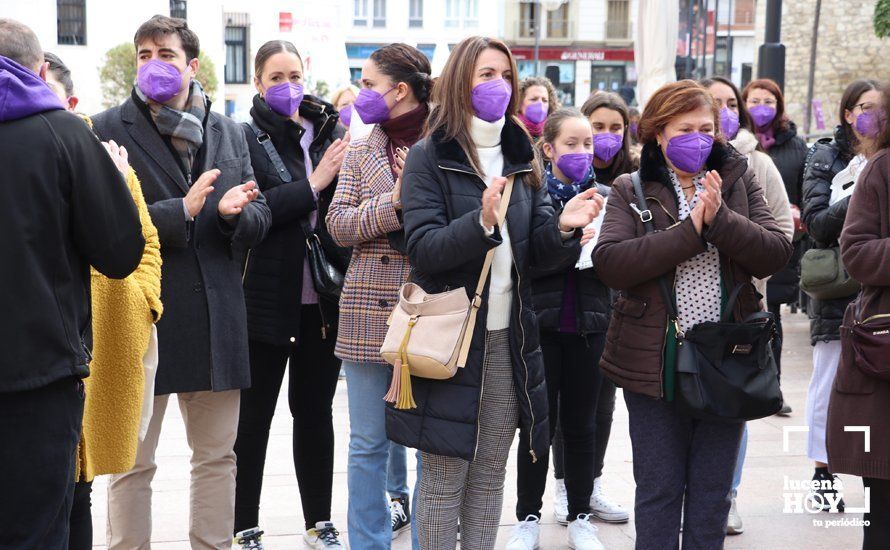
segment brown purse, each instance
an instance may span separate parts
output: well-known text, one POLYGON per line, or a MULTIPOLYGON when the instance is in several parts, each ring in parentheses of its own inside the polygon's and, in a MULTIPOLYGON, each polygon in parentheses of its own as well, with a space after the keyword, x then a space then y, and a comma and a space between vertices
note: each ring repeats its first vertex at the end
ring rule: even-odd
POLYGON ((875 314, 861 320, 861 297, 847 307, 856 309, 851 323, 845 323, 841 328, 841 334, 842 346, 850 348, 857 367, 865 374, 874 378, 890 382, 890 314, 875 314))
MULTIPOLYGON (((380 352, 382 358, 393 366, 392 382, 384 400, 393 404, 398 409, 416 409, 411 386, 411 376, 441 380, 453 377, 459 369, 466 365, 478 311, 482 303, 482 295, 491 267, 496 246, 487 251, 472 301, 468 297, 465 288, 460 288, 437 294, 428 294, 415 283, 405 283, 400 289, 398 302, 389 317, 387 333, 380 352)), ((514 177, 510 176, 501 197, 498 220, 498 226, 503 226, 513 187, 514 177)))

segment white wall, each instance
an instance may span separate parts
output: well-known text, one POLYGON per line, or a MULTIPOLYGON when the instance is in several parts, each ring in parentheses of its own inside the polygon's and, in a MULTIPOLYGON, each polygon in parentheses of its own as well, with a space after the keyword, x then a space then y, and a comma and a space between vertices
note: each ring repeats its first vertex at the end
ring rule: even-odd
MULTIPOLYGON (((57 54, 71 70, 76 94, 80 100, 79 110, 88 114, 94 114, 103 110, 99 71, 106 52, 111 48, 125 42, 131 42, 139 25, 155 14, 169 15, 169 0, 143 0, 125 3, 112 0, 91 0, 87 1, 86 46, 57 45, 56 2, 52 0, 31 0, 27 2, 14 0, 0 0, 0 15, 22 21, 34 30, 44 49, 57 54)), ((191 28, 198 34, 202 49, 216 64, 218 82, 223 83, 224 50, 219 3, 213 0, 189 1, 188 10, 188 20, 191 28)), ((222 111, 223 107, 221 100, 213 105, 214 110, 222 111)))

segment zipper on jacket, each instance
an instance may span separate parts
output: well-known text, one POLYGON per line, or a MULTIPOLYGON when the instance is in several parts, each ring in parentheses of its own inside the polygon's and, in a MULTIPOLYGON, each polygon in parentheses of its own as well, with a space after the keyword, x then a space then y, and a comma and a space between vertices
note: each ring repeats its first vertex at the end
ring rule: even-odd
POLYGON ((252 249, 248 249, 245 261, 245 265, 243 270, 242 279, 242 286, 246 280, 246 276, 249 264, 250 257, 251 255, 252 249))
MULTIPOLYGON (((484 390, 486 367, 486 357, 488 353, 488 337, 486 333, 485 337, 482 365, 482 377, 479 395, 479 402, 477 410, 476 433, 476 440, 474 450, 474 462, 477 456, 479 445, 480 421, 484 396, 484 390)), ((472 335, 468 336, 472 339, 472 335)))
POLYGON ((862 321, 855 321, 854 324, 859 325, 861 325, 877 319, 886 318, 890 317, 890 314, 876 314, 871 316, 870 316, 862 321))
POLYGON ((521 286, 521 277, 513 255, 512 246, 511 248, 511 258, 513 261, 513 267, 517 276, 516 295, 519 302, 519 312, 518 319, 521 335, 521 340, 519 352, 520 360, 522 361, 525 371, 525 377, 524 392, 529 404, 530 416, 531 420, 529 430, 529 452, 533 463, 537 463, 537 456, 534 449, 533 440, 535 421, 535 414, 528 389, 529 379, 529 373, 527 364, 524 357, 525 337, 525 331, 522 322, 522 315, 523 307, 520 288, 521 286))
POLYGON ((327 326, 324 313, 321 302, 319 296, 319 300, 317 304, 320 313, 321 321, 321 336, 322 340, 327 340, 327 326))

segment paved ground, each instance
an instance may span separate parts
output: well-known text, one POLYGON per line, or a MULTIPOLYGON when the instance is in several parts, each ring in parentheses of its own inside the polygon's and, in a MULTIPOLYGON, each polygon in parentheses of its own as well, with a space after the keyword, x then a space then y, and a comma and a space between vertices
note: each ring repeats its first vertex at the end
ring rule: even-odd
MULTIPOLYGON (((785 478, 807 480, 812 476, 812 465, 805 456, 805 436, 799 433, 791 435, 788 453, 783 451, 783 426, 803 425, 807 386, 811 371, 811 350, 806 319, 801 315, 787 315, 783 383, 786 399, 795 410, 790 418, 773 417, 750 423, 748 454, 738 503, 745 525, 744 534, 726 539, 727 549, 852 549, 861 547, 861 527, 822 527, 814 523, 820 520, 861 518, 861 514, 830 515, 790 514, 783 513, 783 488, 785 478)), ((189 455, 178 407, 170 402, 158 455, 159 470, 154 484, 154 549, 187 549, 189 455)), ((273 425, 265 477, 261 516, 266 547, 271 550, 301 548, 302 518, 289 448, 291 439, 286 395, 282 395, 273 425)), ((628 507, 632 507, 634 487, 630 444, 627 429, 627 413, 620 395, 606 461, 604 483, 610 497, 628 507)), ((345 382, 341 381, 334 405, 337 439, 334 490, 334 521, 344 531, 346 524, 346 466, 348 423, 345 382)), ((503 548, 516 521, 513 512, 515 501, 515 462, 510 459, 504 509, 497 548, 503 548)), ((619 526, 599 524, 601 539, 608 550, 633 549, 634 523, 619 526)), ((566 548, 565 529, 552 521, 552 485, 546 494, 542 549, 566 548)), ((104 478, 95 483, 94 504, 95 544, 103 546, 106 509, 104 478)), ((858 478, 844 476, 847 506, 862 506, 862 485, 858 478)), ((411 548, 408 536, 404 535, 392 545, 394 549, 405 550, 411 548)))

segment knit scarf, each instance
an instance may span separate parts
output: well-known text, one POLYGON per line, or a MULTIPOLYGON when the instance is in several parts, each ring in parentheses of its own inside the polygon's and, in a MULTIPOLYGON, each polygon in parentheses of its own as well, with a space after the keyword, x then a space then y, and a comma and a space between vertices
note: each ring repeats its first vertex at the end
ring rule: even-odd
POLYGON ((766 129, 762 130, 757 130, 756 135, 763 149, 767 151, 775 144, 775 140, 773 127, 770 124, 766 129))
POLYGON ((578 194, 588 189, 595 183, 595 179, 592 165, 587 175, 582 181, 569 184, 565 184, 553 175, 551 165, 547 164, 545 171, 548 192, 555 203, 562 207, 570 200, 578 194))
POLYGON ((533 137, 540 137, 543 133, 544 126, 546 122, 546 119, 538 123, 534 123, 527 118, 524 113, 520 112, 517 116, 521 121, 528 131, 533 137))
POLYGON ((206 97, 200 84, 193 80, 191 84, 189 97, 183 112, 147 99, 137 85, 135 89, 138 97, 148 105, 151 115, 160 134, 168 137, 186 169, 191 173, 196 154, 203 143, 204 131, 203 122, 206 116, 208 106, 206 97))

